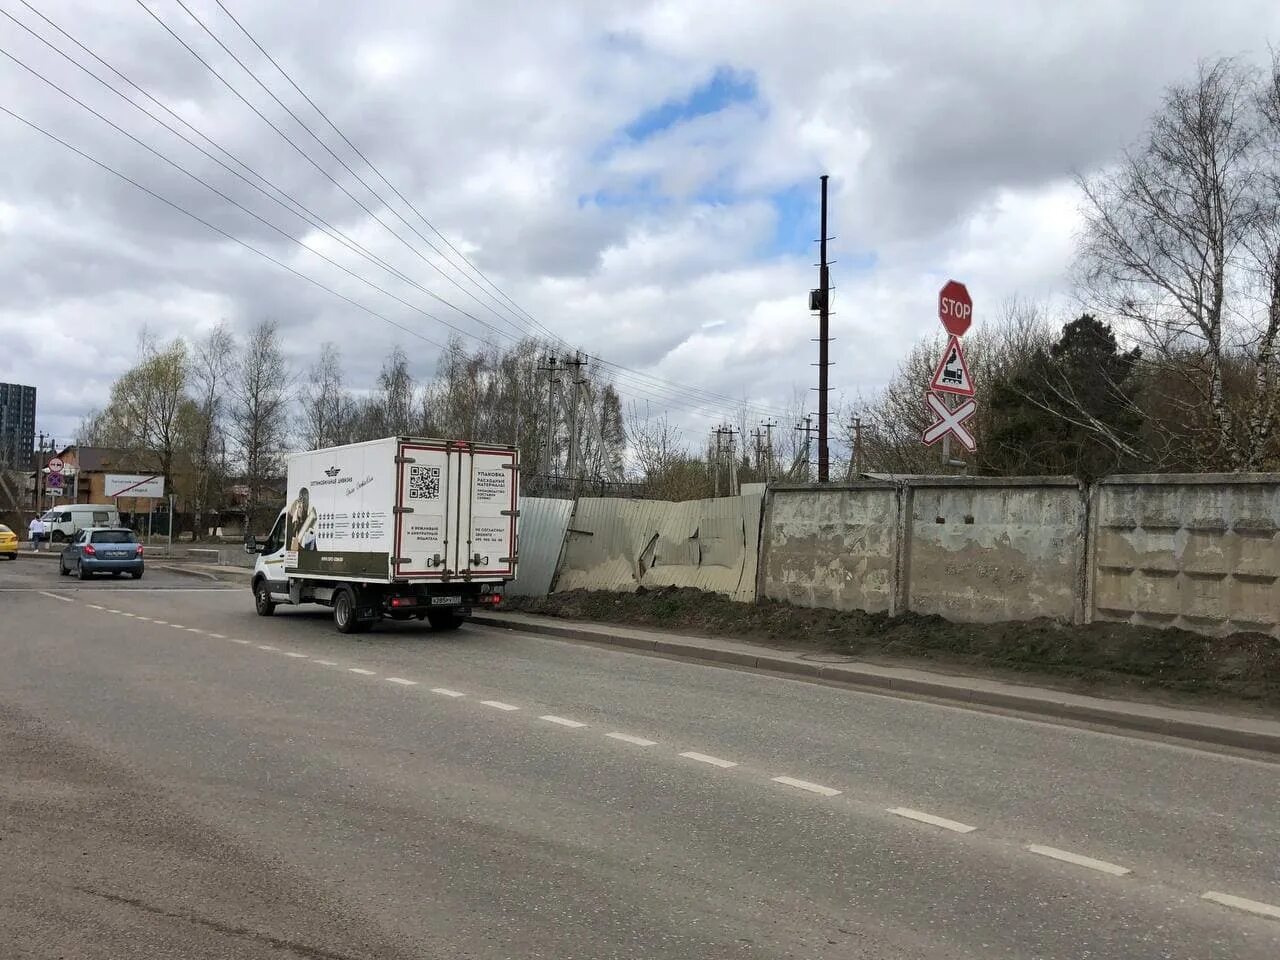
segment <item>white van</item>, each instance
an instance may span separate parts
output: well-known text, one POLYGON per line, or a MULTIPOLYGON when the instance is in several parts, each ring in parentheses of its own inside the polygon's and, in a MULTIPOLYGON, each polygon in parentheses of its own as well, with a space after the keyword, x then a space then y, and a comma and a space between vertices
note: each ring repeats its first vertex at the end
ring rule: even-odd
POLYGON ((47 534, 52 541, 59 543, 70 541, 83 529, 90 527, 118 527, 120 523, 119 514, 115 506, 103 504, 70 504, 49 509, 41 518, 46 526, 47 534))

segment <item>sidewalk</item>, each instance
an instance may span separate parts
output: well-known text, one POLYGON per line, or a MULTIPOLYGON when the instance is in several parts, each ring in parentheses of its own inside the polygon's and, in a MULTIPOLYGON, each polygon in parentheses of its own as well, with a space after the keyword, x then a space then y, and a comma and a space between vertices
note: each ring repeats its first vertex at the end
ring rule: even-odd
POLYGON ((675 659, 726 664, 816 682, 867 689, 882 693, 920 696, 965 705, 1013 710, 1028 714, 1089 723, 1280 755, 1280 721, 1232 716, 1203 711, 1100 698, 980 678, 947 675, 909 668, 890 667, 855 661, 837 654, 780 651, 741 641, 685 636, 616 625, 562 620, 519 613, 475 613, 472 622, 576 641, 625 648, 675 659))

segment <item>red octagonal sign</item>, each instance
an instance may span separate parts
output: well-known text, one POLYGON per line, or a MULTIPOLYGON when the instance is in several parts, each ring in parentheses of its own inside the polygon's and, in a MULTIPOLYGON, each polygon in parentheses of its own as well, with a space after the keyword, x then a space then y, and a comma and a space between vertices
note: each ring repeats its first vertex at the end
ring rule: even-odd
POLYGON ((965 286, 959 282, 950 279, 941 289, 939 296, 939 319, 949 334, 959 337, 965 333, 971 325, 973 311, 971 298, 965 286))

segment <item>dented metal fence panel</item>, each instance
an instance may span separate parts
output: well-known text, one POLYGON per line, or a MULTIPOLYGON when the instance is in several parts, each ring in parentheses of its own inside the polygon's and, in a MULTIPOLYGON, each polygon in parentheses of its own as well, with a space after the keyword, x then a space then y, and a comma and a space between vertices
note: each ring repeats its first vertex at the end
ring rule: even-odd
POLYGON ((573 508, 573 501, 568 499, 521 497, 519 502, 517 578, 506 586, 505 594, 512 596, 545 596, 550 592, 573 508))
POLYGON ((641 586, 651 588, 665 586, 694 587, 744 601, 754 600, 762 494, 684 502, 622 500, 610 498, 581 498, 570 523, 563 559, 556 586, 557 591, 587 589, 631 592, 641 586))

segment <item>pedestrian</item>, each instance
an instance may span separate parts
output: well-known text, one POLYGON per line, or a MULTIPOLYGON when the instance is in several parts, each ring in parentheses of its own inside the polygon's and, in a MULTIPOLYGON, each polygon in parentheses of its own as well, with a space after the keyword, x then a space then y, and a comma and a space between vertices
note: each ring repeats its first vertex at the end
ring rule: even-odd
POLYGON ((41 518, 37 515, 31 521, 29 525, 29 534, 32 545, 33 552, 39 552, 41 543, 46 539, 46 527, 41 518))

